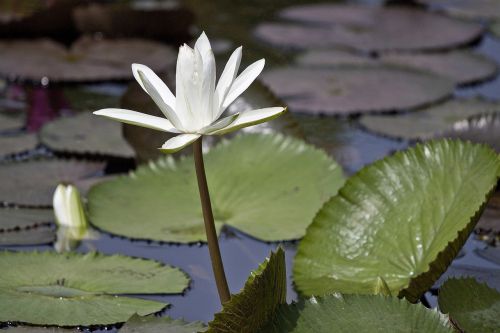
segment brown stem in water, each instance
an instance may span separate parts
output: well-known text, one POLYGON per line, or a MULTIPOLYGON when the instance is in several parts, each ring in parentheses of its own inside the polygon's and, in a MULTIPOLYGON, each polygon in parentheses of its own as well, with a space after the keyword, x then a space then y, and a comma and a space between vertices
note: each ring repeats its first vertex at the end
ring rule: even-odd
POLYGON ((201 137, 193 143, 193 153, 201 202, 209 251, 216 283, 220 300, 222 304, 230 300, 230 294, 225 274, 216 231, 214 221, 210 198, 206 177, 202 151, 202 137, 201 137))

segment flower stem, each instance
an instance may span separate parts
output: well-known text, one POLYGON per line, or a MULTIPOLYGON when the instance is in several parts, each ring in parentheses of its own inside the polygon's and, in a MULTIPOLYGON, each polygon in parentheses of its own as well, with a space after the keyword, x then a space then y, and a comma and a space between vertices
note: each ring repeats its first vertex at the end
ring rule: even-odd
POLYGON ((206 178, 202 150, 202 137, 201 137, 193 143, 193 153, 201 202, 209 251, 211 259, 213 271, 219 295, 220 300, 222 304, 230 300, 230 294, 225 273, 219 247, 218 239, 215 227, 209 192, 206 178))

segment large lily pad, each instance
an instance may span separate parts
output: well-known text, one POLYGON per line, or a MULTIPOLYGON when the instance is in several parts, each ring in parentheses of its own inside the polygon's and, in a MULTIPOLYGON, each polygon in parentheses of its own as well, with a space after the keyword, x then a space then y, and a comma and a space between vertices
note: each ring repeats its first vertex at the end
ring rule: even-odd
POLYGON ((45 225, 40 225, 32 228, 15 230, 4 231, 0 232, 0 246, 14 246, 37 245, 42 245, 51 243, 56 240, 56 233, 53 227, 45 225))
MULTIPOLYGON (((224 141, 206 154, 206 168, 217 231, 225 224, 234 227, 260 240, 271 241, 297 239, 304 235, 305 229, 323 203, 342 185, 344 180, 340 167, 323 152, 312 147, 299 140, 279 135, 248 134, 239 136, 230 141, 224 141)), ((206 240, 193 162, 189 157, 176 162, 171 156, 141 167, 129 176, 123 176, 111 181, 102 183, 92 188, 88 194, 90 221, 99 228, 112 233, 134 238, 186 243, 206 240)))
POLYGON ((440 309, 445 313, 449 314, 451 320, 463 331, 469 333, 494 333, 500 331, 500 323, 497 316, 500 312, 500 294, 497 290, 490 288, 485 284, 478 283, 473 279, 450 279, 441 287, 438 300, 440 309))
POLYGON ((251 274, 240 293, 231 297, 231 300, 223 304, 223 310, 215 315, 214 320, 209 323, 209 327, 206 333, 235 333, 258 332, 265 326, 279 306, 286 303, 286 279, 285 256, 284 252, 282 248, 278 248, 276 253, 271 253, 270 257, 253 272, 251 274))
POLYGON ((142 63, 159 72, 164 71, 175 61, 175 54, 173 50, 165 45, 150 41, 137 39, 96 40, 89 37, 82 37, 73 44, 69 50, 62 45, 46 39, 32 40, 4 41, 0 43, 0 51, 2 58, 0 65, 0 76, 36 82, 43 80, 70 82, 109 80, 122 80, 129 79, 133 76, 129 65, 135 62, 142 63))
POLYGON ((4 136, 0 136, 0 157, 3 156, 19 153, 32 149, 33 149, 37 146, 38 142, 37 136, 35 134, 31 134, 19 133, 20 134, 4 136))
POLYGON ((80 330, 76 329, 66 329, 55 327, 47 327, 25 326, 15 326, 17 327, 12 327, 8 328, 9 332, 7 333, 69 333, 71 332, 76 333, 81 332, 80 330))
POLYGON ((41 225, 51 223, 54 219, 54 214, 52 210, 48 209, 34 209, 12 208, 0 208, 0 231, 7 231, 17 229, 21 229, 32 228, 41 225))
POLYGON ((204 325, 199 322, 188 323, 183 320, 175 320, 169 317, 163 317, 147 316, 143 317, 135 315, 129 319, 119 331, 119 333, 196 333, 204 330, 204 325))
POLYGON ((453 99, 440 104, 424 108, 414 112, 397 115, 368 115, 364 116, 360 119, 360 123, 367 129, 373 132, 386 136, 407 139, 429 139, 437 135, 442 134, 456 126, 458 128, 462 128, 462 122, 476 115, 500 112, 500 103, 486 100, 479 98, 473 98, 469 99, 453 99))
POLYGON ((466 22, 411 8, 397 7, 383 7, 329 4, 316 4, 288 8, 281 12, 281 17, 305 23, 264 23, 256 27, 256 34, 258 38, 273 45, 303 49, 308 48, 323 48, 341 46, 346 46, 365 52, 399 50, 409 51, 422 50, 438 50, 447 49, 466 44, 478 38, 481 34, 483 29, 479 24, 466 22))
POLYGON ((91 177, 100 172, 104 169, 105 163, 94 161, 82 161, 58 159, 41 159, 18 162, 14 162, 4 163, 0 165, 0 179, 2 179, 2 185, 0 188, 0 201, 22 205, 39 206, 51 206, 53 193, 57 185, 62 182, 71 183, 76 183, 80 180, 91 177))
POLYGON ((132 158, 135 154, 122 135, 122 127, 120 123, 102 119, 93 115, 92 113, 84 112, 75 116, 59 118, 45 125, 40 132, 40 138, 41 142, 50 148, 57 151, 63 151, 86 154, 87 153, 132 158))
POLYGON ((489 20, 500 19, 500 2, 496 0, 418 0, 418 2, 429 5, 446 13, 460 18, 473 19, 484 19, 489 20))
POLYGON ((342 333, 357 332, 361 333, 382 332, 407 332, 450 333, 454 331, 444 317, 437 312, 426 308, 419 304, 411 304, 406 301, 392 297, 357 295, 336 295, 314 298, 303 300, 296 304, 281 306, 275 315, 273 321, 262 331, 268 333, 306 333, 310 332, 323 333, 337 332, 342 333))
POLYGON ((426 72, 422 72, 390 66, 341 66, 329 69, 307 69, 285 68, 271 70, 264 74, 263 79, 277 95, 284 99, 291 111, 313 113, 338 114, 351 114, 371 112, 383 112, 416 108, 443 99, 453 91, 454 85, 451 81, 426 72))
POLYGON ((391 293, 415 302, 438 279, 458 253, 472 230, 500 176, 500 160, 495 152, 485 146, 449 140, 442 140, 419 145, 406 151, 397 153, 366 167, 349 179, 339 193, 325 204, 307 230, 306 235, 299 245, 294 268, 294 279, 299 291, 307 295, 322 295, 332 292, 371 294, 377 292, 380 280, 385 281, 391 293))
POLYGON ((152 261, 131 258, 118 255, 106 256, 95 253, 82 254, 67 254, 61 255, 50 252, 2 252, 0 256, 0 269, 2 273, 0 284, 0 321, 7 322, 17 321, 41 325, 52 325, 67 326, 109 324, 124 322, 135 313, 145 315, 159 311, 165 307, 164 303, 118 295, 142 294, 180 293, 188 286, 188 277, 178 269, 152 261))

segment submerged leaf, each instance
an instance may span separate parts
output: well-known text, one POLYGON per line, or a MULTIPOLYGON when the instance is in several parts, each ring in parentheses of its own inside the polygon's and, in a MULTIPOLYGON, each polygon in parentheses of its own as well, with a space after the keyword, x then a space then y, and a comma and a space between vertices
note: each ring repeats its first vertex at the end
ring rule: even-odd
POLYGON ((286 279, 285 256, 284 251, 280 246, 275 253, 272 252, 270 256, 265 262, 260 265, 256 271, 252 272, 243 289, 240 293, 231 297, 231 300, 223 304, 223 310, 215 315, 214 320, 209 323, 209 327, 206 333, 235 333, 258 332, 263 328, 280 305, 286 303, 286 279))
MULTIPOLYGON (((304 235, 305 229, 321 206, 345 182, 340 167, 323 152, 312 147, 299 140, 279 135, 248 134, 239 136, 229 141, 224 141, 207 153, 205 162, 217 231, 224 225, 229 225, 261 240, 270 241, 297 239, 304 235)), ((106 231, 133 238, 186 243, 206 240, 193 162, 191 157, 175 161, 171 156, 142 167, 130 175, 99 184, 89 191, 89 218, 91 223, 106 231)))
POLYGON ((479 283, 471 278, 466 279, 451 279, 445 282, 439 291, 439 299, 438 297, 439 306, 442 312, 449 314, 451 320, 463 331, 469 333, 495 333, 500 332, 500 323, 498 319, 500 311, 500 293, 496 290, 489 287, 485 284, 479 283))
POLYGON ((119 333, 196 333, 204 330, 204 325, 200 322, 193 322, 189 323, 182 320, 175 320, 169 317, 162 317, 148 316, 142 317, 135 314, 129 319, 119 331, 119 333))
POLYGON ((159 302, 117 295, 135 294, 181 293, 187 286, 189 281, 185 274, 178 269, 152 261, 132 258, 118 255, 107 256, 94 253, 84 254, 67 254, 61 255, 50 252, 2 252, 0 256, 0 269, 2 276, 0 283, 0 321, 7 322, 17 321, 41 325, 75 326, 82 325, 112 324, 125 321, 135 313, 145 315, 159 311, 167 305, 159 302))
POLYGON ((417 108, 443 99, 453 91, 454 83, 449 80, 430 73, 386 65, 346 65, 326 69, 284 68, 267 71, 263 76, 263 80, 276 94, 284 99, 291 111, 318 114, 351 114, 373 112, 388 112, 396 110, 404 110, 417 108))
POLYGON ((411 304, 406 301, 392 297, 357 295, 344 295, 336 294, 333 295, 303 300, 296 304, 281 306, 269 324, 262 332, 267 333, 307 333, 311 332, 322 333, 338 332, 338 333, 404 332, 449 333, 455 332, 437 311, 430 310, 419 304, 411 304))
POLYGON ((458 253, 477 221, 500 176, 500 160, 495 152, 485 146, 448 140, 443 140, 420 145, 367 166, 348 180, 337 196, 329 200, 318 213, 299 246, 295 261, 294 276, 296 286, 304 295, 323 295, 333 292, 373 294, 379 278, 384 278, 392 294, 415 301, 438 279, 458 253))

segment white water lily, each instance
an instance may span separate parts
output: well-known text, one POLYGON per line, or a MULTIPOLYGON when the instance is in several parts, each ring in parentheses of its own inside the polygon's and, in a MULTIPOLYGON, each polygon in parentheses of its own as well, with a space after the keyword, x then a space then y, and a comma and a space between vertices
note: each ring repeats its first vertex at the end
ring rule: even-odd
POLYGON ((160 149, 165 152, 169 153, 177 151, 188 145, 204 135, 219 135, 274 119, 287 110, 283 107, 272 107, 246 111, 221 118, 222 114, 235 99, 244 92, 262 71, 265 63, 264 59, 259 60, 246 68, 242 73, 237 76, 242 54, 242 47, 237 48, 230 57, 216 85, 216 68, 214 55, 209 40, 203 32, 194 45, 194 49, 185 44, 180 47, 177 61, 176 78, 176 96, 172 93, 165 83, 148 67, 140 64, 133 64, 132 69, 134 77, 155 102, 166 118, 162 118, 125 109, 102 109, 93 113, 123 122, 167 132, 179 134, 165 142, 160 149))

